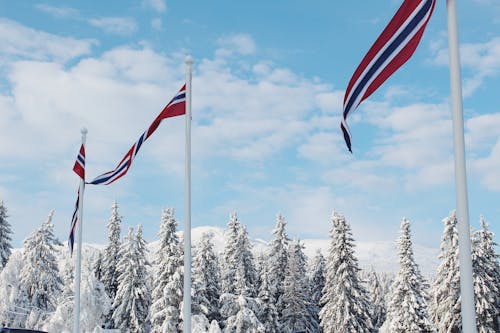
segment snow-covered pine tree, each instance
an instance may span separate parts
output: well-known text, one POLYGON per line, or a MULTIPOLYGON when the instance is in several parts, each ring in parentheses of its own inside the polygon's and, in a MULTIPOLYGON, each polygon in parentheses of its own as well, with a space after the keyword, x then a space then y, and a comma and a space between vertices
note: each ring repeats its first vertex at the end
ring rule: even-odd
POLYGON ((226 293, 221 296, 222 302, 221 314, 228 319, 226 321, 225 333, 264 333, 264 325, 260 322, 255 314, 258 309, 258 304, 254 298, 250 296, 251 291, 247 284, 245 277, 245 269, 243 261, 240 261, 235 273, 235 289, 234 293, 226 293))
POLYGON ((183 272, 182 249, 176 231, 177 222, 174 218, 174 211, 172 208, 163 211, 160 227, 159 236, 159 247, 155 253, 153 281, 154 288, 152 294, 152 304, 150 309, 151 327, 151 333, 182 333, 181 308, 180 308, 183 297, 183 272))
POLYGON ((148 316, 151 299, 147 274, 147 267, 149 264, 146 258, 147 250, 145 242, 142 236, 142 226, 139 224, 136 236, 131 226, 125 243, 122 245, 120 253, 120 261, 117 267, 120 273, 118 281, 119 285, 113 304, 113 312, 112 316, 115 326, 123 332, 132 333, 145 333, 150 331, 150 327, 148 321, 148 316))
POLYGON ((358 261, 354 254, 354 243, 350 227, 343 216, 334 212, 331 219, 332 223, 332 227, 330 233, 331 243, 327 257, 326 270, 326 282, 321 301, 323 305, 319 315, 321 321, 320 325, 325 333, 349 333, 353 332, 362 333, 368 333, 372 331, 371 312, 368 293, 358 275, 360 270, 358 266, 358 261))
MULTIPOLYGON (((324 257, 320 250, 318 249, 314 258, 311 264, 310 271, 311 273, 310 278, 311 310, 314 315, 316 322, 320 323, 319 317, 319 313, 321 306, 320 302, 322 295, 323 289, 325 285, 326 281, 326 262, 324 257)), ((322 331, 321 327, 318 327, 318 332, 321 333, 322 331)))
MULTIPOLYGON (((106 291, 111 300, 114 300, 118 287, 118 277, 120 273, 117 269, 117 265, 120 260, 120 252, 121 242, 120 238, 122 217, 118 214, 118 205, 116 201, 112 204, 112 211, 110 219, 109 217, 108 230, 108 243, 104 250, 104 255, 102 259, 101 268, 102 273, 101 282, 103 282, 106 291)), ((109 328, 111 328, 113 320, 111 318, 107 318, 109 328)))
POLYGON ((259 309, 257 313, 258 320, 264 325, 264 333, 279 333, 278 316, 277 310, 270 289, 270 281, 269 268, 264 260, 259 267, 260 273, 259 275, 260 279, 260 284, 258 296, 259 309))
POLYGON ((239 221, 235 212, 230 214, 227 231, 225 233, 225 246, 223 252, 223 259, 221 264, 222 293, 234 293, 235 285, 236 268, 238 267, 239 258, 241 255, 241 249, 238 248, 238 237, 241 226, 239 221))
POLYGON ((283 306, 282 319, 280 327, 280 332, 289 333, 293 333, 298 331, 302 331, 308 333, 317 333, 319 325, 311 309, 317 310, 317 308, 311 306, 311 297, 309 291, 309 283, 306 272, 307 259, 303 252, 303 246, 299 240, 294 240, 290 245, 285 279, 284 284, 284 291, 282 297, 283 306))
POLYGON ((278 321, 281 325, 281 314, 283 310, 283 304, 280 299, 284 291, 284 283, 287 264, 288 248, 290 240, 287 235, 285 228, 286 224, 285 220, 281 213, 277 215, 276 228, 272 231, 274 238, 270 244, 269 253, 268 266, 270 269, 269 273, 270 277, 270 290, 278 311, 278 321))
POLYGON ((237 243, 239 249, 241 249, 241 260, 243 264, 244 270, 244 279, 249 290, 249 296, 256 297, 258 292, 256 288, 257 284, 257 275, 253 256, 252 251, 252 246, 249 239, 247 230, 245 226, 241 225, 239 230, 237 243))
POLYGON ((219 300, 221 292, 220 279, 220 274, 218 258, 214 251, 214 245, 212 241, 213 234, 209 233, 204 233, 196 249, 193 261, 193 275, 192 273, 194 296, 192 302, 193 310, 193 314, 201 314, 205 315, 209 323, 215 320, 220 321, 219 304, 219 300))
POLYGON ((460 289, 459 262, 457 222, 455 211, 452 211, 448 217, 443 220, 444 225, 444 229, 441 241, 441 251, 439 257, 441 261, 437 271, 437 275, 433 285, 433 292, 429 310, 433 322, 436 328, 439 333, 457 332, 461 332, 461 312, 460 289))
POLYGON ((12 232, 11 227, 7 219, 8 217, 7 210, 4 204, 3 200, 0 200, 0 272, 4 268, 11 254, 12 247, 11 242, 11 238, 12 232))
POLYGON ((62 288, 62 281, 60 277, 55 255, 57 251, 54 245, 54 240, 52 219, 54 214, 53 210, 44 224, 29 237, 24 241, 23 254, 23 266, 21 270, 19 278, 20 282, 18 296, 16 302, 17 309, 21 312, 17 317, 13 324, 17 326, 31 328, 40 328, 44 323, 50 313, 55 311, 57 305, 57 301, 62 288))
POLYGON ((496 245, 493 239, 495 235, 488 230, 488 225, 481 215, 480 220, 481 228, 473 233, 472 244, 472 255, 474 286, 477 328, 479 333, 489 333, 500 332, 500 327, 499 323, 500 317, 500 286, 499 282, 500 274, 500 265, 498 261, 499 256, 495 252, 494 248, 496 245))
POLYGON ((372 321, 375 332, 382 326, 386 319, 386 305, 385 296, 386 296, 384 292, 378 276, 376 272, 373 269, 369 274, 368 281, 369 285, 370 299, 372 306, 373 311, 372 314, 372 321))
POLYGON ((17 313, 16 302, 19 291, 19 278, 21 269, 23 265, 22 258, 22 251, 18 250, 13 252, 4 268, 0 273, 0 323, 3 327, 14 326, 13 324, 17 313))
POLYGON ((98 249, 97 258, 95 261, 93 269, 94 273, 94 276, 98 279, 96 280, 102 281, 103 277, 103 252, 99 250, 98 249))
POLYGON ((399 254, 400 268, 393 285, 387 312, 387 319, 389 323, 390 332, 399 333, 406 333, 433 332, 433 328, 428 316, 428 311, 425 299, 425 291, 426 283, 419 270, 414 258, 410 233, 410 225, 407 219, 403 218, 401 225, 401 232, 398 243, 399 245, 399 254))

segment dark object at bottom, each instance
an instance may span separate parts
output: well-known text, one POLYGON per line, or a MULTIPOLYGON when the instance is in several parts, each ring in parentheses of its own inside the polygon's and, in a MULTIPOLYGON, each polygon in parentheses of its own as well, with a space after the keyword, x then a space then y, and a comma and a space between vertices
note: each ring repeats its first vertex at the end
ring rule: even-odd
POLYGON ((0 329, 0 333, 46 333, 48 332, 43 331, 27 329, 17 328, 11 328, 5 327, 0 329))

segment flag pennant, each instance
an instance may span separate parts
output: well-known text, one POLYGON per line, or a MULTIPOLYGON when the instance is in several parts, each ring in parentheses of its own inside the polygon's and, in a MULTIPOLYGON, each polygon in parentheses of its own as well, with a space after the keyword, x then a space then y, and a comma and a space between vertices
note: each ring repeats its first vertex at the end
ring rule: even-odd
POLYGON ((82 144, 78 155, 74 165, 73 170, 81 179, 85 180, 85 149, 83 144, 82 144))
POLYGON ((348 149, 352 154, 352 137, 347 122, 348 115, 358 107, 360 103, 366 99, 412 56, 418 45, 433 11, 435 4, 435 0, 404 0, 404 2, 381 34, 369 50, 354 73, 350 80, 345 93, 343 105, 343 115, 340 126, 348 149))
POLYGON ((99 185, 109 185, 123 176, 127 173, 134 159, 142 145, 155 131, 164 119, 181 115, 186 114, 186 85, 184 85, 175 96, 165 107, 149 127, 139 138, 133 145, 114 170, 105 173, 98 176, 88 184, 99 185))
POLYGON ((76 227, 78 220, 78 214, 80 195, 80 189, 79 187, 78 191, 76 203, 71 222, 71 226, 68 240, 68 244, 71 256, 73 253, 74 243, 74 239, 76 227))

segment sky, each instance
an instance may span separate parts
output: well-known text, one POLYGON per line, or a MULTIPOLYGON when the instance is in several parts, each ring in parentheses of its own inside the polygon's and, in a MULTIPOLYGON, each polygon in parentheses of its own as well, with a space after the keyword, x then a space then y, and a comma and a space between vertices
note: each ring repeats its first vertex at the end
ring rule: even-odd
MULTIPOLYGON (((351 225, 355 239, 362 242, 395 241, 403 217, 410 219, 415 243, 438 248, 442 230, 442 221, 455 207, 454 167, 447 44, 446 2, 439 0, 421 42, 413 57, 350 116, 349 123, 353 139, 353 155, 347 151, 339 127, 343 97, 348 81, 364 55, 401 4, 401 0, 303 1, 175 1, 171 0, 57 1, 0 1, 0 200, 5 201, 13 231, 13 246, 18 247, 54 211, 55 234, 62 242, 67 240, 79 179, 71 170, 81 142, 80 128, 88 128, 86 150, 87 180, 112 169, 185 82, 185 56, 194 57, 192 101, 192 226, 226 226, 231 212, 236 212, 252 238, 271 239, 278 213, 284 216, 290 238, 328 238, 332 211, 342 212, 351 225)), ((476 229, 482 213, 494 233, 499 233, 500 204, 500 2, 496 0, 457 1, 461 58, 470 223, 476 229)), ((165 120, 142 147, 127 175, 109 186, 87 186, 84 197, 83 242, 105 243, 112 203, 116 201, 123 219, 123 236, 127 227, 142 224, 146 240, 156 240, 163 208, 173 207, 181 231, 184 219, 185 120, 182 116, 165 120)))

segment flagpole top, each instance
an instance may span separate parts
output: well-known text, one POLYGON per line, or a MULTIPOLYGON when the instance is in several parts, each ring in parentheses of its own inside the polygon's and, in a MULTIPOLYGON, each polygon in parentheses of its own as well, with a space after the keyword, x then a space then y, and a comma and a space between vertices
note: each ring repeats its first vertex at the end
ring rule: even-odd
POLYGON ((193 64, 194 62, 194 60, 192 56, 191 55, 187 55, 185 58, 185 64, 188 65, 188 66, 193 64))
POLYGON ((82 135, 86 135, 88 132, 87 128, 85 127, 84 126, 81 130, 81 133, 82 135))

